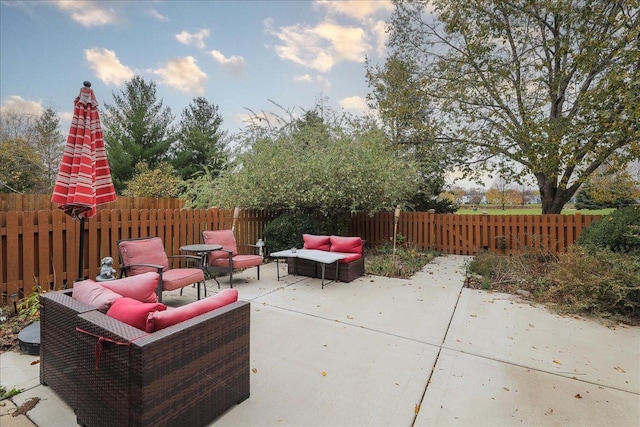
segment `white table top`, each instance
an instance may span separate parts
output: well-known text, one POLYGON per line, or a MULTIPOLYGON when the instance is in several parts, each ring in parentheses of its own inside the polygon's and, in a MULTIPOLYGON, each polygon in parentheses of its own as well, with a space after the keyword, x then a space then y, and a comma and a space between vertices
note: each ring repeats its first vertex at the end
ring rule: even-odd
POLYGON ((291 250, 285 250, 271 253, 270 256, 275 257, 295 257, 314 261, 326 264, 330 264, 338 260, 346 258, 346 255, 338 253, 331 252, 318 250, 300 249, 296 249, 296 253, 291 250))

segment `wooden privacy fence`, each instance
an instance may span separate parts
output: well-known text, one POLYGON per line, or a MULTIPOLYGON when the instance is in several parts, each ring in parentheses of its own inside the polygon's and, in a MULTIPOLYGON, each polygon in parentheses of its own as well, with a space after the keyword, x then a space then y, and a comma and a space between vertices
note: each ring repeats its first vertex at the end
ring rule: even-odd
MULTIPOLYGON (((408 246, 421 250, 433 249, 446 254, 473 255, 483 248, 498 253, 518 253, 526 249, 539 250, 547 250, 556 253, 562 252, 575 242, 584 228, 601 216, 595 215, 524 215, 470 215, 438 214, 431 212, 407 212, 400 215, 398 226, 398 234, 402 236, 408 246)), ((369 216, 365 214, 357 214, 352 217, 350 225, 350 235, 362 236, 370 244, 391 243, 393 238, 394 219, 393 214, 384 212, 369 216)))
MULTIPOLYGON (((397 230, 408 245, 419 250, 432 249, 448 254, 472 255, 483 248, 500 253, 520 252, 527 248, 562 252, 576 240, 583 229, 600 216, 589 215, 462 215, 410 212, 401 214, 397 230)), ((20 298, 30 295, 37 284, 47 290, 71 287, 78 270, 79 223, 56 208, 52 210, 0 212, 0 276, 3 302, 7 303, 7 298, 20 298)), ((181 245, 201 242, 201 231, 232 228, 233 210, 207 209, 99 209, 97 215, 87 220, 85 226, 84 277, 95 278, 99 273, 101 259, 106 256, 112 256, 118 269, 117 241, 121 239, 159 235, 163 240, 168 254, 177 254, 181 245)), ((373 215, 357 214, 351 216, 348 235, 361 236, 370 246, 393 240, 394 214, 385 212, 373 215)), ((255 243, 259 237, 263 237, 265 225, 279 214, 272 211, 242 211, 236 225, 236 236, 239 244, 255 243)))
MULTIPOLYGON (((4 193, 0 195, 0 212, 19 211, 27 211, 54 210, 58 208, 57 204, 51 202, 51 194, 26 194, 4 193)), ((183 208, 185 204, 185 200, 177 198, 127 197, 123 196, 118 196, 117 200, 100 206, 100 209, 179 209, 183 208)))
MULTIPOLYGON (((0 212, 0 274, 3 302, 7 303, 7 298, 21 298, 32 293, 34 286, 39 285, 45 290, 61 289, 72 286, 73 281, 77 278, 79 254, 79 222, 57 209, 51 210, 16 212, 0 212)), ((99 273, 101 259, 106 256, 114 257, 114 268, 119 268, 117 242, 121 239, 152 236, 162 237, 168 255, 178 254, 180 246, 202 242, 201 233, 205 230, 230 229, 233 222, 233 211, 213 209, 130 209, 126 210, 100 209, 97 215, 85 221, 85 241, 83 261, 84 277, 95 278, 99 273)), ((256 236, 262 236, 264 226, 274 214, 265 211, 255 212, 243 211, 238 219, 235 235, 239 244, 256 243, 256 236)))

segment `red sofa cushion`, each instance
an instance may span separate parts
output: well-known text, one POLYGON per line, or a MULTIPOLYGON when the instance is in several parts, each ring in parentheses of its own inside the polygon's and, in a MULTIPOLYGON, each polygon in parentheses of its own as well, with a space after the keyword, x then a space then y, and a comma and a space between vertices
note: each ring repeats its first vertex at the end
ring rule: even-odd
POLYGON ((350 253, 356 253, 361 254, 363 250, 363 245, 361 237, 350 237, 334 236, 330 236, 331 252, 350 253))
POLYGON ((118 299, 112 304, 110 309, 106 313, 107 315, 132 326, 138 329, 145 330, 149 314, 159 311, 163 311, 167 308, 164 304, 158 303, 144 303, 134 299, 126 297, 123 297, 118 299))
POLYGON ((327 251, 331 251, 331 246, 330 237, 328 236, 319 235, 303 234, 303 243, 304 241, 303 249, 311 249, 327 251))
POLYGON ((155 272, 149 272, 141 274, 110 281, 100 282, 100 285, 124 297, 128 297, 146 303, 154 303, 158 301, 158 297, 156 293, 159 279, 159 274, 155 272))
POLYGON ((340 259, 339 262, 344 264, 352 262, 362 258, 362 254, 360 253, 341 253, 347 256, 345 257, 347 258, 340 259))
POLYGON ((122 298, 122 295, 102 286, 90 279, 89 279, 73 283, 72 298, 96 308, 105 313, 111 306, 116 299, 122 298))
POLYGON ((157 311, 150 314, 146 320, 145 332, 152 332, 163 329, 189 319, 216 309, 237 301, 238 297, 238 290, 229 288, 222 291, 214 295, 171 310, 161 311, 157 311))

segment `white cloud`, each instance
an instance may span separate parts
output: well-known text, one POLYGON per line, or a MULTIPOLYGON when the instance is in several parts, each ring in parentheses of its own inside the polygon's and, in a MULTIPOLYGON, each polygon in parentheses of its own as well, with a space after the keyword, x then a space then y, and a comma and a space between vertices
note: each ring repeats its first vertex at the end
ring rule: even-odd
POLYGON ((370 16, 379 13, 383 13, 387 14, 393 11, 394 7, 391 1, 387 0, 371 0, 367 1, 359 0, 343 0, 339 1, 331 0, 319 0, 314 3, 314 6, 324 7, 329 13, 345 15, 360 20, 364 20, 370 16))
POLYGON ((294 76, 293 80, 297 82, 313 83, 320 87, 324 90, 329 90, 331 87, 331 83, 328 79, 321 75, 316 75, 315 78, 308 74, 294 76))
POLYGON ((54 3, 57 8, 70 15, 73 20, 87 28, 99 26, 112 25, 117 23, 117 14, 113 9, 102 7, 103 3, 85 0, 59 0, 54 3))
POLYGON ((375 48, 376 52, 380 57, 384 56, 386 48, 386 42, 388 38, 388 34, 386 32, 386 23, 383 21, 377 21, 372 27, 372 32, 375 39, 375 48))
POLYGON ((146 9, 146 14, 154 19, 159 20, 157 21, 167 22, 171 20, 167 17, 161 14, 155 7, 152 6, 146 9))
POLYGON ((184 92, 194 94, 200 96, 204 94, 204 87, 207 76, 198 66, 195 59, 191 56, 173 59, 167 62, 164 67, 151 71, 160 77, 160 82, 184 92))
POLYGON ((343 61, 364 62, 366 51, 370 49, 365 32, 362 28, 345 26, 341 26, 329 19, 314 27, 298 25, 273 29, 271 20, 265 20, 266 32, 277 37, 283 43, 273 48, 280 58, 323 72, 329 72, 337 62, 343 61))
POLYGON ((0 106, 0 112, 4 113, 7 112, 14 112, 32 114, 38 116, 44 111, 44 108, 41 101, 33 101, 27 100, 17 95, 13 95, 5 99, 0 106))
POLYGON ((98 78, 106 84, 112 84, 116 86, 120 86, 133 77, 134 73, 130 68, 122 64, 116 55, 114 51, 102 48, 85 49, 85 57, 98 78))
POLYGON ((366 99, 362 97, 358 96, 351 96, 353 97, 348 97, 341 100, 339 104, 342 108, 350 110, 367 111, 369 110, 369 107, 367 106, 366 99))
POLYGON ((244 71, 245 59, 241 56, 232 55, 231 57, 225 57, 220 51, 216 50, 211 50, 209 53, 225 70, 235 75, 240 74, 244 71))
POLYGON ((178 41, 183 44, 188 45, 193 45, 200 49, 204 49, 206 46, 204 40, 209 37, 210 31, 207 29, 201 29, 195 33, 190 33, 186 31, 183 31, 175 36, 178 41))

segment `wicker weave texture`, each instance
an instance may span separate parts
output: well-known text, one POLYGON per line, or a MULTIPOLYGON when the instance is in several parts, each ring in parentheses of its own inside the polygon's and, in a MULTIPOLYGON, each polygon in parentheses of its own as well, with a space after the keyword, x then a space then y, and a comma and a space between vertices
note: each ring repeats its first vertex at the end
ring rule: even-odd
POLYGON ((76 405, 76 389, 75 379, 80 361, 77 349, 77 340, 74 339, 75 329, 78 323, 78 315, 86 312, 95 311, 95 308, 75 300, 71 296, 72 290, 61 291, 42 294, 40 300, 40 382, 50 387, 73 409, 76 405))
MULTIPOLYGON (((287 258, 288 268, 288 273, 318 278, 322 277, 322 273, 320 263, 314 261, 298 258, 287 258)), ((344 282, 350 282, 364 274, 364 257, 357 260, 346 263, 338 263, 338 280, 344 282)), ((325 272, 325 279, 330 280, 335 280, 335 264, 326 265, 325 272)))
POLYGON ((233 405, 249 398, 250 388, 249 370, 250 352, 250 303, 240 301, 162 330, 149 334, 111 318, 89 306, 74 300, 70 290, 44 294, 41 298, 41 347, 40 382, 50 386, 76 413, 79 424, 89 426, 205 426, 233 405))

